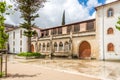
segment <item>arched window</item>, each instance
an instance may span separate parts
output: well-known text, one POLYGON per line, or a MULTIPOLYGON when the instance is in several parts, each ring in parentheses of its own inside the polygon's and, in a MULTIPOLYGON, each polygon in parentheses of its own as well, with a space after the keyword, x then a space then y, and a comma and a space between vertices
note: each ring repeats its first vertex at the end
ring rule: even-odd
POLYGON ((107 17, 109 17, 113 16, 114 12, 112 8, 109 8, 107 12, 107 17))
POLYGON ((43 51, 45 51, 45 43, 43 43, 43 51))
POLYGON ((55 41, 54 46, 54 50, 57 51, 57 43, 55 41))
POLYGON ((59 51, 63 51, 63 43, 61 41, 59 44, 59 51))
POLYGON ((113 28, 110 28, 107 30, 107 34, 113 34, 114 33, 113 28))
POLYGON ((114 51, 114 45, 111 43, 109 43, 107 47, 108 51, 114 51))
POLYGON ((50 45, 51 44, 47 43, 47 51, 51 50, 50 49, 50 45))
POLYGON ((39 45, 39 51, 41 51, 41 42, 39 45))
POLYGON ((64 48, 65 52, 68 52, 69 50, 69 43, 67 42, 65 42, 65 47, 64 48))

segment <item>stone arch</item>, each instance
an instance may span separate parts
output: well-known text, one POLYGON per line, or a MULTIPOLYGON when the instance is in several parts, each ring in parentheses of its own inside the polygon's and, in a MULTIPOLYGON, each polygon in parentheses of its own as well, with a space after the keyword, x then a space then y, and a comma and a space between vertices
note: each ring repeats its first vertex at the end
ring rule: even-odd
POLYGON ((57 51, 57 48, 58 46, 56 42, 54 42, 54 51, 57 51))
POLYGON ((89 42, 85 41, 84 41, 80 44, 79 49, 79 58, 89 58, 91 55, 91 46, 89 42))
POLYGON ((61 41, 59 44, 59 51, 63 51, 63 43, 61 41))
POLYGON ((69 42, 67 40, 64 44, 64 51, 67 52, 69 51, 69 42))
POLYGON ((48 41, 47 46, 47 51, 51 50, 50 49, 50 43, 48 41))
POLYGON ((31 44, 31 52, 34 52, 34 46, 35 45, 31 44))
POLYGON ((45 51, 46 46, 44 42, 43 45, 42 50, 45 51))

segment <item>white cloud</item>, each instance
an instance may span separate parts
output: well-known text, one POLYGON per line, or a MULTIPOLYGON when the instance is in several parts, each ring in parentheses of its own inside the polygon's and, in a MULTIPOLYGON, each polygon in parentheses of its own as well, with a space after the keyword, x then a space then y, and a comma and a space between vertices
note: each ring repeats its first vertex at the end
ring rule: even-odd
POLYGON ((98 1, 96 0, 88 0, 87 4, 88 8, 91 8, 99 5, 98 1))
POLYGON ((106 0, 105 4, 106 3, 110 3, 118 0, 106 0))
MULTIPOLYGON (((46 5, 38 11, 38 12, 40 16, 40 17, 35 20, 35 22, 38 26, 43 28, 56 26, 61 25, 62 16, 64 9, 66 13, 66 22, 67 24, 70 23, 79 21, 84 20, 90 18, 94 18, 95 16, 95 12, 91 17, 89 14, 89 9, 91 9, 91 8, 96 6, 100 3, 97 2, 97 0, 88 0, 87 5, 87 7, 86 7, 81 4, 79 4, 78 0, 50 0, 44 4, 46 5)), ((12 14, 9 18, 7 15, 8 19, 6 22, 10 22, 11 20, 11 23, 16 24, 20 24, 18 23, 22 22, 22 19, 19 18, 20 13, 19 12, 15 12, 13 16, 12 14)))

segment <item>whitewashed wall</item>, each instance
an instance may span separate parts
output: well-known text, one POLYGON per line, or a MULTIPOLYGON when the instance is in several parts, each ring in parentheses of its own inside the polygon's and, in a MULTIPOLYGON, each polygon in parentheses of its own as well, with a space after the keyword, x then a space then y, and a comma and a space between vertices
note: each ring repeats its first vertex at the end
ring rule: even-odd
POLYGON ((23 33, 25 29, 21 28, 16 28, 18 29, 15 29, 11 31, 8 32, 9 36, 8 42, 9 44, 9 52, 11 53, 15 53, 17 53, 15 54, 20 53, 20 48, 22 48, 22 52, 26 52, 27 50, 27 36, 26 38, 23 34, 21 39, 20 37, 20 30, 22 30, 22 34, 23 33), (13 39, 13 34, 15 31, 15 39, 13 39), (20 45, 20 40, 22 40, 22 45, 20 45), (13 41, 15 41, 15 45, 13 47, 13 41), (15 52, 13 50, 13 48, 15 48, 15 52))
POLYGON ((110 4, 103 7, 99 7, 97 10, 96 15, 96 20, 97 32, 96 30, 97 36, 99 47, 99 51, 100 55, 99 58, 102 59, 104 58, 103 56, 105 55, 105 59, 120 59, 120 38, 119 34, 120 36, 120 31, 118 31, 115 27, 117 20, 118 22, 118 17, 120 17, 120 0, 119 2, 110 4), (113 43, 114 45, 114 52, 109 52, 107 51, 107 47, 108 43, 113 43), (114 10, 114 16, 112 17, 107 17, 107 11, 110 7, 111 8, 114 10), (109 28, 112 27, 114 31, 114 34, 110 35, 107 34, 108 27, 109 28))

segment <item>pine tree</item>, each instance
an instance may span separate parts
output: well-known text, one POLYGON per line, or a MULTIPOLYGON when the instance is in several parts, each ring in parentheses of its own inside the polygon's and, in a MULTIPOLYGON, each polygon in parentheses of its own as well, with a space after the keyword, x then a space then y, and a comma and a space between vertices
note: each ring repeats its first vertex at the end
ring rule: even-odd
POLYGON ((33 21, 38 17, 39 17, 39 14, 37 14, 38 10, 43 7, 43 3, 47 1, 45 0, 15 0, 17 5, 16 7, 19 11, 20 9, 21 14, 21 18, 25 19, 24 20, 24 21, 25 22, 20 25, 21 27, 26 29, 26 31, 24 31, 24 35, 28 37, 28 52, 31 52, 31 37, 35 36, 36 35, 36 31, 33 31, 32 28, 34 25, 33 21))
POLYGON ((62 18, 62 25, 65 25, 65 10, 64 10, 62 18))

